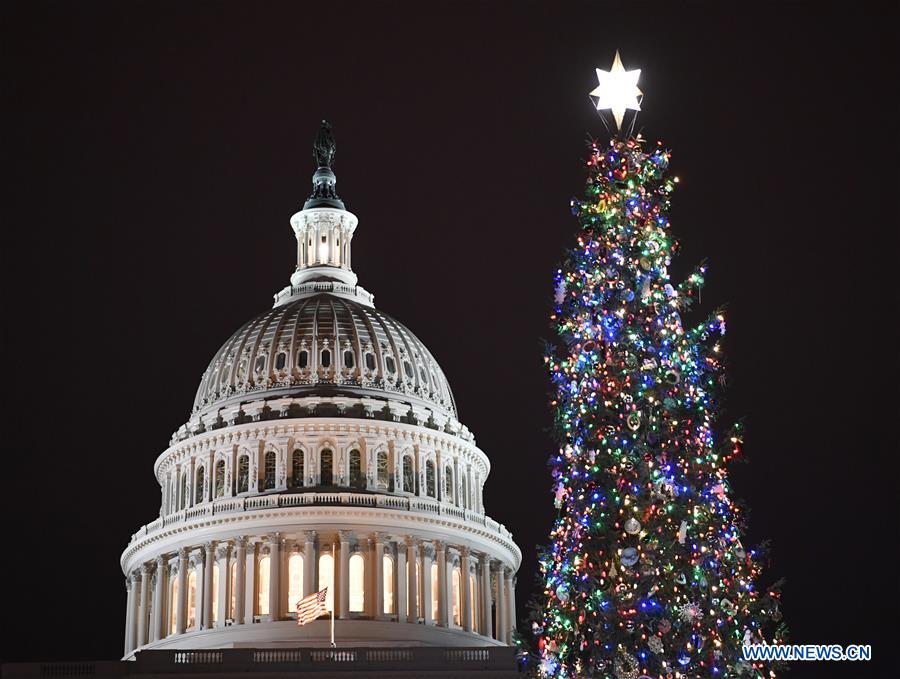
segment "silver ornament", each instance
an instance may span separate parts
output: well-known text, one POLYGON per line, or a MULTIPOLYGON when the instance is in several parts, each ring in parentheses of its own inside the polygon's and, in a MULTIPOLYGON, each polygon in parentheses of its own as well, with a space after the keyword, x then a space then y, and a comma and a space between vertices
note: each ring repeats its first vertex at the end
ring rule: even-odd
POLYGON ((624 525, 624 529, 626 533, 631 534, 636 534, 641 530, 641 525, 639 521, 632 517, 627 520, 624 525))
POLYGON ((648 645, 650 649, 653 653, 658 654, 662 653, 664 649, 662 641, 659 637, 655 636, 651 636, 648 640, 648 645))

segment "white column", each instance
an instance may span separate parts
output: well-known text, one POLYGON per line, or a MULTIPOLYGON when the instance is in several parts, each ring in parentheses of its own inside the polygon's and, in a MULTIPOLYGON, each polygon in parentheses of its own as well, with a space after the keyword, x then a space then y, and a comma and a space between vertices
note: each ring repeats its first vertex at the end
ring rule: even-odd
POLYGON ((235 557, 235 609, 232 613, 235 624, 244 624, 244 612, 246 581, 246 563, 247 539, 243 536, 239 536, 236 542, 235 557))
POLYGON ((139 586, 133 579, 131 574, 127 574, 125 582, 126 592, 126 607, 125 632, 123 656, 128 654, 132 647, 132 633, 134 625, 135 592, 135 588, 139 586))
POLYGON ((165 636, 163 629, 165 622, 165 617, 164 613, 166 606, 167 572, 167 564, 166 560, 162 555, 156 558, 156 585, 154 590, 153 605, 153 623, 151 627, 150 641, 157 641, 165 636))
POLYGON ((340 562, 338 591, 340 596, 339 617, 343 619, 349 619, 349 570, 350 548, 351 531, 343 530, 339 532, 340 544, 340 553, 339 558, 340 562))
POLYGON ((448 587, 447 574, 446 548, 444 542, 436 541, 434 545, 437 561, 438 583, 438 597, 439 609, 437 612, 437 624, 444 627, 449 627, 448 592, 453 587, 448 587))
POLYGON ((515 578, 511 570, 509 571, 507 577, 507 584, 506 588, 508 596, 508 603, 507 607, 508 615, 508 625, 509 643, 513 644, 512 634, 516 627, 515 589, 515 578))
POLYGON ((269 590, 268 594, 269 600, 269 611, 270 619, 274 621, 280 619, 282 615, 281 597, 280 593, 281 587, 281 534, 276 532, 271 534, 269 542, 270 558, 269 590))
POLYGON ((497 593, 496 603, 497 633, 496 638, 504 644, 508 643, 508 631, 507 626, 508 622, 507 607, 507 599, 505 589, 506 580, 503 565, 498 562, 496 571, 497 593))
POLYGON ((423 545, 420 550, 421 554, 422 570, 422 598, 421 611, 426 625, 433 625, 432 596, 431 566, 433 560, 434 548, 430 545, 423 545))
POLYGON ((492 629, 491 602, 492 602, 491 581, 491 573, 490 560, 487 554, 481 554, 480 558, 481 568, 481 583, 482 593, 481 600, 482 610, 481 614, 482 620, 482 628, 479 633, 489 638, 493 636, 492 629))
POLYGON ((202 629, 208 629, 212 628, 212 607, 213 597, 217 595, 213 591, 213 568, 215 561, 215 542, 207 542, 205 546, 203 573, 202 619, 202 629))
POLYGON ((245 559, 245 575, 244 580, 245 584, 244 597, 244 620, 245 624, 253 624, 256 606, 257 590, 256 543, 247 543, 245 559))
POLYGON ((416 623, 418 616, 418 603, 417 580, 416 574, 418 562, 417 555, 417 546, 412 537, 408 536, 406 539, 408 571, 407 576, 407 590, 408 604, 407 621, 411 623, 416 623))
POLYGON ((461 608, 460 612, 462 627, 467 632, 472 632, 471 617, 471 598, 469 574, 469 552, 467 547, 459 547, 460 559, 460 588, 461 608))
POLYGON ((372 550, 371 549, 374 577, 374 586, 371 590, 374 596, 373 606, 371 608, 373 616, 376 620, 384 617, 384 564, 383 559, 384 555, 383 542, 385 538, 385 534, 376 532, 371 542, 372 550))
POLYGON ((318 586, 317 581, 315 577, 318 569, 318 556, 316 546, 316 531, 304 531, 304 550, 303 589, 303 596, 306 596, 317 590, 318 586))
MULTIPOLYGON (((218 571, 218 591, 213 595, 217 597, 217 617, 215 621, 215 627, 220 628, 225 628, 225 621, 228 616, 229 590, 230 582, 229 544, 223 544, 218 546, 216 551, 218 571)), ((210 613, 210 620, 212 623, 212 617, 210 613)))
POLYGON ((151 582, 150 568, 148 564, 143 564, 140 571, 139 598, 137 604, 137 622, 135 631, 136 633, 132 645, 132 649, 140 647, 147 643, 147 628, 150 621, 147 613, 151 582))
POLYGON ((188 560, 188 550, 185 548, 181 548, 178 553, 177 589, 176 606, 176 634, 184 634, 186 627, 186 599, 188 560))
POLYGON ((407 622, 407 595, 408 591, 406 574, 407 560, 407 548, 405 543, 401 541, 396 541, 396 557, 394 579, 395 602, 396 606, 395 610, 398 622, 407 622))

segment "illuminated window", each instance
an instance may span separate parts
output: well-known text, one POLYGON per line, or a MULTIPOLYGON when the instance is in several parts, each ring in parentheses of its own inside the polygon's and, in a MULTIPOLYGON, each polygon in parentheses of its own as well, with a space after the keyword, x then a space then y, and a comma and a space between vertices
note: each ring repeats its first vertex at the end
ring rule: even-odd
POLYGON ((276 455, 274 451, 269 451, 265 454, 264 463, 264 490, 275 489, 276 461, 276 455))
POLYGON ((205 477, 205 468, 201 466, 196 469, 195 494, 195 503, 202 503, 205 499, 203 495, 203 488, 205 477))
POLYGON ((433 461, 429 459, 426 462, 426 494, 431 497, 436 497, 435 488, 435 466, 433 461))
POLYGON ((296 605, 303 595, 303 556, 298 553, 293 553, 288 560, 288 609, 292 612, 296 612, 296 605))
POLYGON ((257 602, 257 611, 259 615, 269 615, 269 592, 270 570, 270 557, 264 556, 258 561, 258 579, 257 602))
POLYGON ((302 487, 304 484, 304 452, 300 449, 293 450, 292 459, 291 486, 295 487, 302 487))
POLYGON ((454 567, 452 571, 452 596, 453 608, 452 613, 453 617, 452 622, 456 625, 461 625, 461 572, 458 567, 454 567))
POLYGON ((177 606, 178 587, 177 578, 174 574, 170 576, 169 609, 169 634, 175 634, 176 630, 177 618, 176 610, 177 606))
POLYGON ((349 464, 350 486, 359 489, 365 488, 365 479, 362 473, 361 464, 361 455, 360 451, 355 449, 350 451, 349 456, 349 464))
POLYGON ((215 497, 223 497, 224 493, 225 477, 225 460, 220 460, 216 463, 215 472, 215 497))
POLYGON ((444 498, 446 502, 453 502, 453 476, 452 469, 449 465, 445 469, 445 498, 444 498))
POLYGON ((385 614, 394 614, 394 561, 389 555, 383 555, 383 610, 385 614))
POLYGON ((431 595, 432 599, 431 606, 431 616, 433 620, 438 620, 439 602, 439 597, 438 568, 437 564, 433 562, 431 565, 430 578, 431 576, 431 595))
POLYGON ((354 554, 350 557, 349 564, 349 610, 352 612, 364 612, 365 608, 365 561, 363 556, 359 554, 354 554))
POLYGON ((333 610, 333 601, 334 589, 333 585, 334 571, 334 560, 332 555, 326 553, 319 556, 319 562, 318 591, 327 588, 325 604, 326 610, 330 612, 333 610))
POLYGON ((415 478, 413 464, 413 460, 411 456, 407 455, 403 459, 403 490, 409 493, 415 493, 415 478))
POLYGON ((237 485, 237 493, 240 494, 248 491, 249 483, 249 457, 246 455, 241 455, 238 460, 237 485))
POLYGON ((214 563, 212 568, 211 607, 211 623, 217 623, 219 619, 219 613, 218 609, 219 599, 218 595, 219 589, 219 574, 220 568, 218 563, 214 563))
POLYGON ((196 570, 192 568, 187 579, 187 606, 186 629, 193 628, 196 624, 196 605, 197 601, 196 590, 196 570))
POLYGON ((320 456, 320 485, 327 486, 333 485, 333 454, 331 450, 326 448, 321 451, 320 456))
POLYGON ((237 614, 236 603, 236 561, 232 561, 229 568, 229 580, 230 602, 228 615, 231 619, 235 619, 237 614))
POLYGON ((390 486, 389 481, 390 473, 388 461, 388 452, 382 450, 377 453, 376 458, 377 483, 379 488, 386 489, 390 486))

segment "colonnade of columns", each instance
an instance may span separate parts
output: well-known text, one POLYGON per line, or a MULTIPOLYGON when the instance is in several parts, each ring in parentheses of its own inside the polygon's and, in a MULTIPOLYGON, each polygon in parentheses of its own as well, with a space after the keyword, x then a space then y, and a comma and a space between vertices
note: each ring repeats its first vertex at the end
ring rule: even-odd
POLYGON ((362 618, 460 629, 511 644, 515 620, 514 573, 506 564, 488 554, 440 541, 425 540, 412 535, 393 535, 345 530, 326 534, 308 530, 289 538, 279 532, 257 537, 244 536, 182 549, 176 553, 162 555, 132 571, 126 579, 127 599, 124 654, 172 635, 195 631, 295 618, 295 600, 326 587, 337 619, 362 618))

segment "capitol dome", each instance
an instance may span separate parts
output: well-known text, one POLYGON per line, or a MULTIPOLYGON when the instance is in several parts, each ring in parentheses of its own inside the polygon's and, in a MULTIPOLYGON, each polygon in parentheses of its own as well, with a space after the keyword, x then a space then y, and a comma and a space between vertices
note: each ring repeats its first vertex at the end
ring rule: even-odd
POLYGON ((134 533, 121 558, 127 593, 124 658, 146 649, 291 649, 328 646, 332 630, 339 646, 426 646, 461 647, 510 645, 515 624, 515 575, 522 557, 508 530, 485 513, 483 493, 491 462, 459 419, 449 384, 435 358, 409 329, 375 307, 373 295, 359 285, 351 266, 351 245, 358 221, 338 196, 332 164, 335 148, 329 125, 324 123, 316 142, 312 195, 290 220, 297 245, 296 267, 288 285, 274 296, 274 305, 239 328, 215 354, 202 377, 188 421, 178 428, 153 466, 161 497, 158 516, 134 533), (323 591, 326 614, 298 626, 297 601, 323 591))

